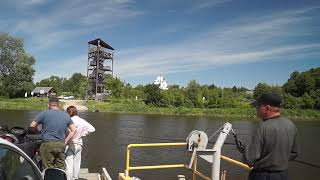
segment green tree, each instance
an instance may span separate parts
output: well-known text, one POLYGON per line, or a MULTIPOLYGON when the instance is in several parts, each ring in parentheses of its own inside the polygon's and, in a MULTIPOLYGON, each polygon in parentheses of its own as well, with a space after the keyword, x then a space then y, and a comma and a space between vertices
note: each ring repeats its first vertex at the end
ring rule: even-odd
POLYGON ((275 93, 281 96, 282 96, 282 87, 278 86, 269 86, 268 84, 264 83, 258 83, 258 85, 256 86, 254 90, 253 97, 256 98, 260 96, 261 94, 269 92, 275 93))
POLYGON ((81 81, 79 86, 79 90, 77 92, 79 93, 78 96, 79 97, 83 99, 84 99, 86 95, 87 85, 87 81, 81 81))
POLYGON ((168 89, 170 90, 162 91, 163 102, 166 107, 172 106, 179 107, 179 106, 183 106, 184 104, 185 97, 183 92, 179 89, 168 89))
POLYGON ((208 86, 208 89, 213 89, 218 88, 213 84, 212 84, 208 86))
POLYGON ((283 108, 288 109, 293 109, 300 108, 300 99, 291 95, 288 93, 284 93, 283 97, 283 101, 282 104, 283 108))
POLYGON ((6 33, 0 33, 0 83, 1 95, 10 97, 10 98, 22 96, 27 91, 31 91, 34 86, 32 81, 35 70, 34 71, 33 65, 35 64, 35 60, 32 56, 25 52, 24 47, 23 40, 21 39, 15 38, 6 33))
POLYGON ((298 97, 301 96, 302 96, 306 93, 308 93, 315 88, 315 85, 316 83, 314 79, 311 74, 312 73, 306 72, 303 73, 295 79, 295 83, 297 87, 296 95, 297 93, 298 97))
POLYGON ((149 84, 145 86, 144 92, 146 96, 145 103, 148 104, 154 105, 157 106, 162 106, 163 104, 161 90, 158 85, 153 84, 149 84))
POLYGON ((57 76, 51 76, 51 77, 41 80, 41 81, 36 83, 36 86, 39 87, 52 87, 56 90, 57 94, 61 94, 63 91, 63 83, 66 79, 65 78, 61 78, 57 76))
POLYGON ((180 89, 180 85, 174 85, 176 84, 172 85, 168 88, 171 89, 180 89))
POLYGON ((192 80, 191 80, 188 85, 186 89, 186 94, 187 98, 191 101, 195 108, 196 107, 201 107, 203 106, 201 90, 199 83, 196 82, 198 81, 192 80))
POLYGON ((290 77, 287 82, 283 85, 283 89, 285 93, 288 93, 292 95, 297 97, 299 95, 295 92, 297 92, 297 86, 295 82, 295 79, 299 76, 299 72, 296 71, 294 72, 290 75, 290 77))
POLYGON ((312 69, 314 68, 310 69, 311 76, 314 78, 315 82, 315 88, 314 90, 320 89, 320 68, 312 69))
POLYGON ((313 109, 315 105, 315 100, 306 92, 301 98, 301 108, 306 109, 313 109))
POLYGON ((257 98, 262 94, 270 91, 270 90, 269 86, 265 83, 258 83, 256 87, 254 88, 253 97, 256 98, 257 98))
POLYGON ((238 92, 238 88, 234 85, 232 88, 232 90, 234 93, 238 92))
POLYGON ((309 70, 301 73, 297 72, 296 71, 291 74, 289 79, 288 80, 283 86, 283 88, 284 92, 288 93, 296 97, 300 97, 304 95, 306 93, 310 94, 311 92, 317 89, 320 89, 320 68, 313 69, 313 68, 309 70))
POLYGON ((320 88, 319 88, 315 90, 312 90, 310 93, 311 98, 313 99, 315 104, 314 103, 314 108, 320 110, 320 88))
POLYGON ((210 89, 208 93, 208 97, 206 97, 207 101, 206 107, 209 108, 218 108, 219 106, 219 91, 221 90, 217 89, 210 89))
POLYGON ((105 80, 106 89, 111 91, 111 97, 120 98, 124 87, 124 82, 122 82, 119 78, 115 78, 111 76, 108 76, 105 80))
POLYGON ((84 98, 87 86, 87 78, 83 75, 80 73, 74 73, 68 80, 64 80, 63 83, 63 88, 64 90, 66 86, 69 91, 70 92, 71 92, 77 97, 79 97, 84 98))

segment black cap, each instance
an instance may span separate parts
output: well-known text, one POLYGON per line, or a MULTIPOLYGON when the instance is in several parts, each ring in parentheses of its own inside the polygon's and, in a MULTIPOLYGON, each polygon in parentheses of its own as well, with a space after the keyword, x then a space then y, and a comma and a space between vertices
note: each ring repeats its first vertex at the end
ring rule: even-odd
POLYGON ((59 103, 59 101, 58 97, 54 96, 51 96, 49 99, 49 103, 59 103))
POLYGON ((272 93, 264 93, 254 101, 250 104, 256 107, 262 104, 265 105, 269 105, 275 107, 280 107, 281 105, 282 99, 278 94, 272 93))

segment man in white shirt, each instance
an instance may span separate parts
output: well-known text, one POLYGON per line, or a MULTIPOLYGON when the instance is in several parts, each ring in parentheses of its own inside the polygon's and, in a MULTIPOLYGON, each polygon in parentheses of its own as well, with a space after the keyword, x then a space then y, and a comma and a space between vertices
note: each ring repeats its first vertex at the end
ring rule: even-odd
POLYGON ((81 164, 81 153, 83 144, 82 141, 82 137, 83 137, 95 131, 95 128, 89 123, 83 119, 78 116, 77 115, 77 111, 76 107, 70 105, 67 109, 68 114, 70 115, 71 119, 76 127, 77 128, 77 132, 69 142, 67 145, 65 153, 66 155, 65 164, 66 162, 66 171, 68 180, 72 180, 80 178, 79 177, 80 170, 81 164))

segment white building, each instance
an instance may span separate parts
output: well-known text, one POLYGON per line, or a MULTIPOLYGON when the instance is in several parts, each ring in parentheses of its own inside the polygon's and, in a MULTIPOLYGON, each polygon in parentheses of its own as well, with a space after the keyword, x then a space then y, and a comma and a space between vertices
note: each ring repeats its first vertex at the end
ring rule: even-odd
POLYGON ((167 87, 167 83, 165 79, 164 80, 163 76, 159 75, 161 76, 157 76, 157 78, 154 82, 154 84, 159 85, 160 89, 165 90, 169 89, 167 87))

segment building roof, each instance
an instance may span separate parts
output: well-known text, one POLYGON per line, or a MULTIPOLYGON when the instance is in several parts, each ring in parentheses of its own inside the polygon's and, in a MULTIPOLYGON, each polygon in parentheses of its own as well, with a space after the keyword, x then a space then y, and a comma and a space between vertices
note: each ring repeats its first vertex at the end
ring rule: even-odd
POLYGON ((31 92, 36 93, 40 93, 41 90, 45 91, 44 92, 44 93, 48 93, 49 91, 53 89, 53 87, 37 87, 31 92))
POLYGON ((100 46, 104 47, 105 48, 112 50, 116 50, 115 49, 99 38, 96 39, 88 42, 88 44, 99 46, 98 45, 98 41, 100 41, 100 46))

